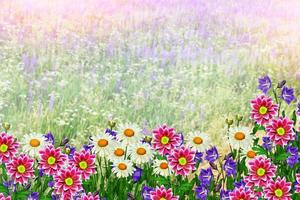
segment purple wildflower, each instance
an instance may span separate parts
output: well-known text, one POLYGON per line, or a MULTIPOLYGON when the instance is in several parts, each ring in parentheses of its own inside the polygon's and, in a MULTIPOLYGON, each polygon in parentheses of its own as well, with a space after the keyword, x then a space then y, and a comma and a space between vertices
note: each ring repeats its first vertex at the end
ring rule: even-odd
POLYGON ((69 159, 72 159, 76 150, 75 147, 69 146, 71 145, 66 145, 65 148, 65 152, 68 156, 69 159))
POLYGON ((237 172, 236 171, 236 164, 232 158, 228 158, 225 162, 223 166, 223 168, 225 171, 227 175, 227 176, 231 176, 231 175, 235 177, 237 172))
POLYGON ((210 162, 212 162, 216 161, 219 157, 219 155, 216 147, 215 146, 210 149, 206 151, 206 155, 205 159, 210 162))
POLYGON ((244 180, 240 180, 242 181, 236 182, 234 183, 234 187, 237 188, 243 187, 244 189, 246 182, 245 184, 244 180))
POLYGON ((263 136, 262 141, 263 139, 263 143, 262 146, 265 150, 270 151, 271 151, 273 146, 272 143, 272 142, 268 136, 263 136))
POLYGON ((93 145, 91 144, 85 144, 84 143, 83 148, 85 151, 90 151, 93 147, 93 145))
POLYGON ((53 181, 49 181, 48 183, 48 187, 52 188, 53 186, 54 188, 54 183, 56 182, 53 181))
POLYGON ((221 189, 220 195, 220 199, 223 200, 230 200, 229 193, 230 191, 229 190, 225 191, 224 189, 221 189))
POLYGON ((266 94, 271 87, 272 87, 272 83, 268 75, 265 76, 258 79, 259 86, 258 87, 258 89, 259 89, 264 93, 266 94))
POLYGON ((297 106, 297 115, 300 116, 300 103, 298 103, 297 106))
POLYGON ((38 174, 41 178, 44 174, 43 170, 41 169, 39 169, 38 174))
POLYGON ((156 189, 146 186, 145 185, 142 189, 141 193, 144 200, 151 200, 150 192, 155 190, 156 189))
POLYGON ((195 195, 196 199, 206 200, 207 199, 208 191, 204 186, 199 186, 195 188, 195 195))
POLYGON ((282 90, 281 97, 287 104, 289 104, 295 99, 296 99, 294 95, 294 90, 293 88, 289 88, 285 86, 284 86, 282 90))
POLYGON ((286 150, 289 154, 290 152, 290 156, 287 158, 287 162, 290 167, 292 167, 299 162, 299 158, 298 149, 297 147, 289 146, 288 146, 286 150))
POLYGON ((132 177, 134 183, 138 182, 140 179, 142 175, 142 169, 137 167, 136 168, 136 169, 133 174, 132 177))
POLYGON ((203 186, 207 186, 211 184, 210 183, 213 177, 213 174, 211 168, 207 168, 209 169, 201 169, 201 170, 200 174, 198 178, 201 182, 202 187, 203 186))
POLYGON ((195 160, 197 163, 201 163, 203 161, 202 156, 203 158, 203 153, 201 152, 196 152, 195 156, 195 160))
POLYGON ((46 141, 52 143, 50 144, 55 145, 55 140, 53 135, 52 132, 50 132, 44 135, 47 139, 46 140, 46 141))
POLYGON ((112 139, 116 139, 117 132, 108 128, 106 128, 105 133, 110 135, 114 138, 112 139))
POLYGON ((32 192, 31 194, 27 196, 26 200, 39 200, 39 193, 37 192, 32 192))

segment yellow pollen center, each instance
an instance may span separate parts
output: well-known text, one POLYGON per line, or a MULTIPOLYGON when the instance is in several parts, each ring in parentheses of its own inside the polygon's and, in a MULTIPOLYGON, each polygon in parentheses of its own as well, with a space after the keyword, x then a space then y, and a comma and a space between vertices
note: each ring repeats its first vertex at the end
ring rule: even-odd
POLYGON ((88 165, 86 161, 81 161, 79 164, 80 169, 84 170, 87 169, 88 165))
POLYGON ((278 135, 283 136, 285 133, 285 129, 281 127, 280 128, 276 128, 278 129, 276 130, 278 135))
POLYGON ((25 173, 26 169, 24 165, 20 165, 17 167, 17 171, 21 174, 25 173))
POLYGON ((261 177, 265 175, 265 169, 263 168, 259 168, 257 171, 257 175, 261 177))
POLYGON ((164 135, 161 139, 161 143, 164 145, 168 144, 169 142, 169 137, 165 136, 164 135))
POLYGON ((244 140, 245 138, 245 134, 242 132, 236 132, 234 136, 235 139, 238 140, 244 140))
POLYGON ((146 149, 144 148, 138 148, 136 152, 138 155, 145 155, 146 153, 146 149))
POLYGON ((135 133, 133 129, 128 128, 124 130, 124 135, 128 137, 130 137, 134 136, 135 133))
POLYGON ((31 145, 29 146, 36 147, 40 146, 40 140, 36 139, 31 139, 29 143, 31 145))
POLYGON ((160 164, 160 168, 163 169, 167 169, 168 168, 168 164, 165 162, 164 162, 160 164))
POLYGON ((160 198, 160 200, 166 200, 166 198, 160 198))
POLYGON ((3 153, 7 152, 8 150, 8 145, 4 144, 1 144, 0 147, 0 152, 3 153))
POLYGON ((125 153, 125 151, 123 149, 119 148, 117 148, 114 152, 115 155, 119 157, 123 156, 125 153))
POLYGON ((259 109, 259 113, 263 115, 264 115, 268 112, 268 108, 264 106, 261 106, 259 109))
POLYGON ((52 156, 51 156, 47 159, 47 163, 50 165, 51 165, 55 164, 56 160, 56 158, 52 156))
POLYGON ((69 177, 70 178, 66 178, 65 180, 65 184, 68 186, 72 186, 73 184, 73 179, 69 177))
POLYGON ((183 166, 187 164, 187 161, 185 157, 180 157, 178 161, 181 166, 183 166))
POLYGON ((121 170, 126 170, 127 169, 127 165, 123 163, 119 163, 121 164, 118 164, 118 168, 121 170))
POLYGON ((254 158, 256 155, 257 154, 253 151, 251 150, 247 152, 247 157, 250 158, 254 158))
POLYGON ((194 143, 199 145, 203 143, 203 141, 201 137, 194 137, 193 141, 194 143))
POLYGON ((108 145, 108 141, 105 139, 99 139, 98 142, 98 146, 101 147, 106 147, 108 145))
POLYGON ((276 189, 275 192, 274 192, 276 197, 282 197, 283 195, 283 191, 280 189, 276 189))

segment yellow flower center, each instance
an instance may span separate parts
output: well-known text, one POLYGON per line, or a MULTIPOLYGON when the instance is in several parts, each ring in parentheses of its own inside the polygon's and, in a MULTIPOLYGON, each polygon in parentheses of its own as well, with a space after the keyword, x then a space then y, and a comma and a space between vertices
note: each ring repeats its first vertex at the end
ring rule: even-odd
POLYGON ((146 153, 146 149, 141 147, 139 148, 138 148, 136 152, 137 152, 138 155, 145 155, 146 153))
POLYGON ((253 158, 257 155, 256 154, 254 151, 250 150, 247 152, 247 157, 249 158, 253 158))
POLYGON ((0 147, 0 152, 3 153, 7 152, 8 150, 8 145, 4 144, 1 144, 0 147))
POLYGON ((164 135, 161 139, 161 143, 164 145, 168 144, 169 142, 169 137, 165 136, 164 135))
POLYGON ((257 175, 261 177, 265 175, 265 169, 263 168, 259 168, 257 171, 257 175))
POLYGON ((127 169, 127 165, 124 163, 119 163, 118 166, 119 169, 122 170, 126 170, 127 169))
POLYGON ((283 195, 283 191, 280 189, 276 189, 275 192, 274 192, 276 197, 282 197, 283 195))
POLYGON ((160 168, 163 169, 167 169, 168 168, 168 164, 166 162, 162 162, 160 165, 160 168))
POLYGON ((194 143, 199 145, 203 143, 203 141, 201 137, 194 137, 193 141, 194 143))
POLYGON ((278 135, 283 136, 285 133, 285 129, 281 127, 276 129, 278 135))
POLYGON ((65 180, 65 184, 68 186, 72 186, 73 184, 73 179, 69 177, 70 178, 66 178, 65 180))
POLYGON ((166 198, 160 198, 160 200, 166 200, 166 198))
POLYGON ((108 145, 108 141, 105 139, 99 139, 98 142, 98 146, 101 147, 106 147, 108 145))
POLYGON ((234 136, 234 137, 236 140, 240 140, 240 141, 245 139, 245 134, 242 132, 236 132, 234 136))
POLYGON ((128 137, 130 137, 134 136, 135 133, 133 129, 128 128, 124 130, 124 135, 128 137))
POLYGON ((47 163, 50 165, 51 165, 55 164, 56 160, 56 158, 52 156, 51 156, 47 159, 47 163))
POLYGON ((36 147, 40 146, 40 140, 36 139, 31 139, 29 143, 31 147, 36 147))
POLYGON ((123 156, 125 153, 125 151, 123 149, 119 148, 117 148, 114 152, 115 155, 119 157, 123 156))
POLYGON ((178 161, 181 166, 183 166, 187 164, 187 161, 185 157, 180 157, 178 161))
POLYGON ((24 165, 20 165, 17 167, 17 171, 21 174, 25 173, 26 169, 24 165))
POLYGON ((81 161, 79 164, 80 169, 84 170, 87 169, 88 165, 86 161, 81 161))
POLYGON ((268 108, 264 106, 261 106, 259 109, 259 113, 263 115, 264 115, 268 112, 268 108))

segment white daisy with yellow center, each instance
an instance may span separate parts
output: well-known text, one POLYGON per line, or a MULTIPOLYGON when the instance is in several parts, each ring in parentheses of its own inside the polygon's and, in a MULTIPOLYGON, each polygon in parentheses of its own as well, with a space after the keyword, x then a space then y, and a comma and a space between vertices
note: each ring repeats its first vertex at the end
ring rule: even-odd
POLYGON ((251 145, 249 145, 249 146, 242 149, 242 154, 245 158, 246 156, 246 162, 250 161, 251 160, 257 156, 256 152, 253 150, 251 145))
POLYGON ((112 162, 113 162, 117 160, 121 160, 125 159, 125 154, 127 158, 128 156, 128 151, 127 146, 122 143, 118 142, 115 142, 113 146, 113 149, 112 147, 108 156, 108 159, 112 162))
POLYGON ((156 159, 155 161, 154 159, 154 173, 158 175, 160 175, 166 177, 170 175, 172 173, 170 173, 171 171, 170 170, 168 161, 164 160, 160 160, 156 159))
POLYGON ((132 162, 138 164, 143 164, 149 162, 153 157, 153 151, 150 147, 149 144, 143 143, 145 144, 139 143, 135 145, 134 144, 129 146, 128 150, 129 156, 130 154, 131 160, 132 162))
POLYGON ((143 137, 143 135, 141 133, 142 130, 136 125, 134 124, 120 124, 120 125, 117 132, 117 139, 126 145, 129 145, 134 144, 140 142, 140 141, 143 137))
POLYGON ((124 160, 124 159, 122 160, 118 160, 114 162, 113 163, 112 167, 112 172, 119 178, 125 178, 131 176, 133 176, 132 175, 134 171, 133 163, 129 160, 124 160))
POLYGON ((106 157, 111 153, 111 149, 113 148, 115 142, 114 142, 112 137, 110 135, 103 133, 91 137, 93 146, 93 150, 98 156, 102 157, 106 157))
POLYGON ((230 128, 228 132, 229 140, 230 145, 235 149, 239 149, 240 148, 244 149, 248 149, 249 145, 251 145, 253 141, 253 136, 249 133, 251 133, 251 129, 248 127, 232 127, 234 128, 230 128))
POLYGON ((196 132, 190 132, 192 133, 188 133, 187 140, 187 146, 188 146, 197 151, 202 152, 203 152, 209 148, 210 148, 211 142, 209 135, 205 134, 206 133, 196 132))
POLYGON ((25 135, 21 142, 20 141, 22 148, 23 152, 28 154, 29 156, 34 157, 39 157, 39 151, 50 145, 50 142, 46 142, 47 138, 42 135, 43 134, 35 133, 32 133, 25 135))

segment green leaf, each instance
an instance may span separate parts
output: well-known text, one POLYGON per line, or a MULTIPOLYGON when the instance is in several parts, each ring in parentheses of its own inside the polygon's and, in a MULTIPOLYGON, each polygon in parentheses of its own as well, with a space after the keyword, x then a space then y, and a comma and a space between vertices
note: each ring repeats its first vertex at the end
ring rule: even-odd
POLYGON ((296 111, 294 111, 292 115, 293 124, 296 125, 297 119, 296 111))
POLYGON ((26 199, 26 198, 29 193, 29 191, 18 191, 20 192, 16 192, 14 195, 15 198, 13 199, 26 199))
POLYGON ((257 154, 262 155, 267 155, 267 152, 263 147, 259 146, 253 146, 253 148, 252 148, 257 154))
POLYGON ((275 156, 275 160, 278 161, 282 161, 287 159, 290 155, 289 153, 282 153, 280 154, 275 156))
POLYGON ((7 195, 9 191, 8 190, 4 185, 0 185, 0 193, 3 193, 7 195))

